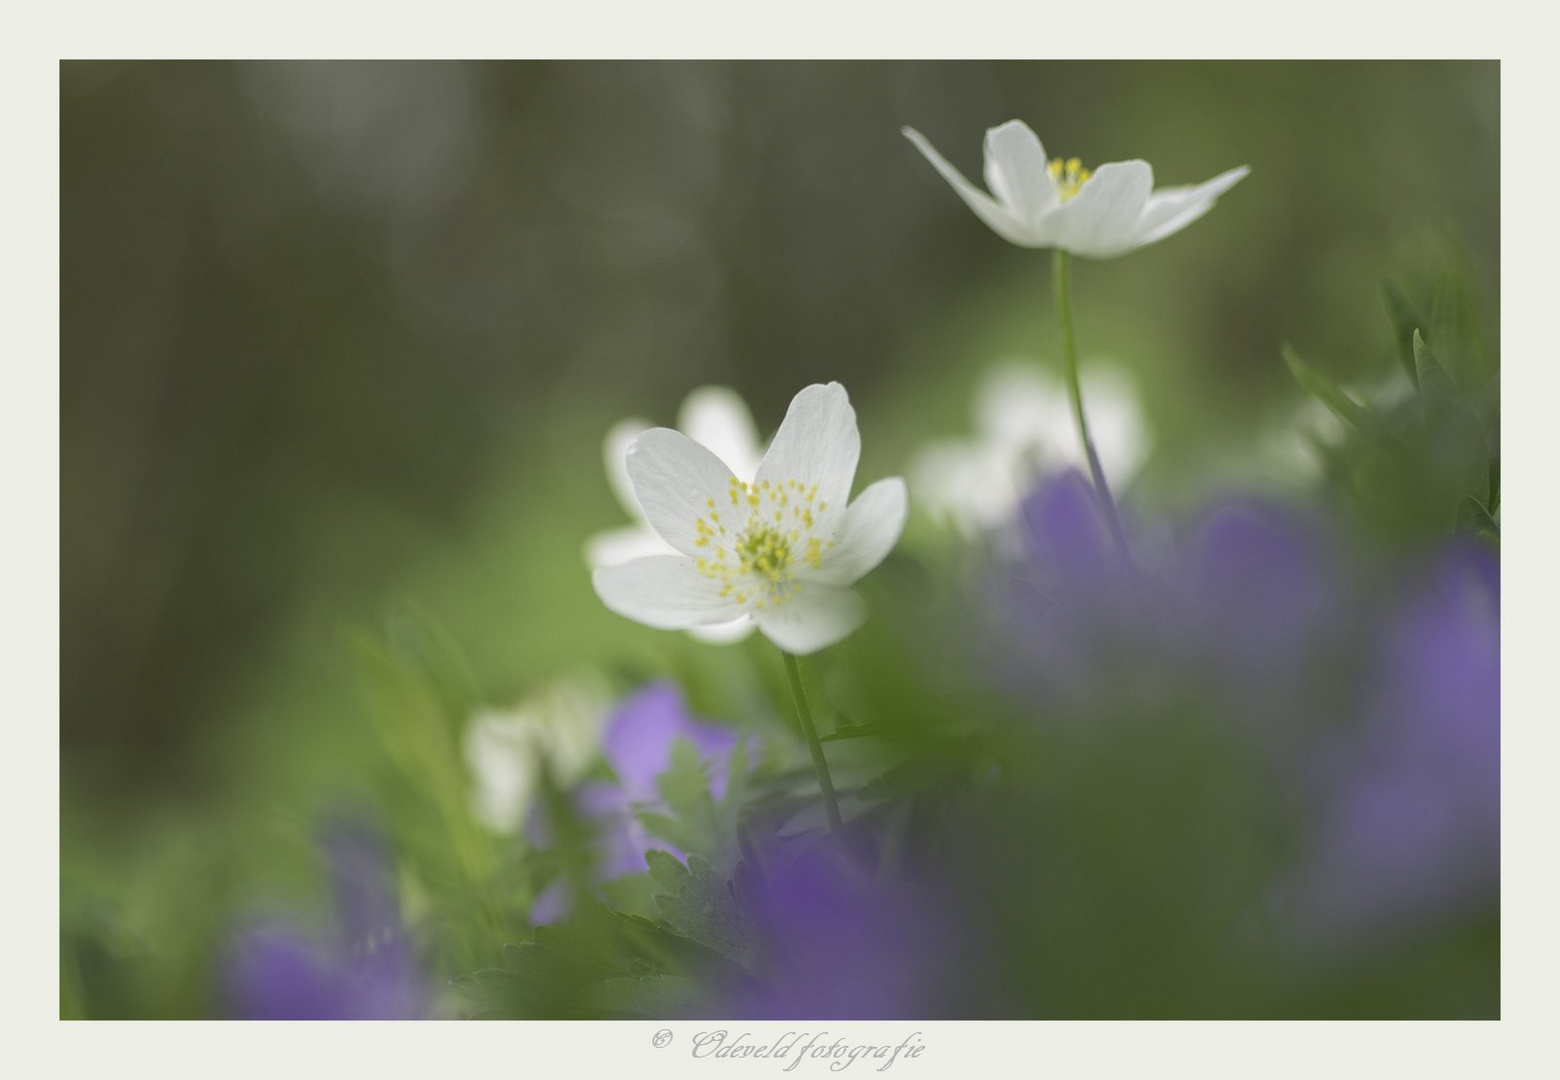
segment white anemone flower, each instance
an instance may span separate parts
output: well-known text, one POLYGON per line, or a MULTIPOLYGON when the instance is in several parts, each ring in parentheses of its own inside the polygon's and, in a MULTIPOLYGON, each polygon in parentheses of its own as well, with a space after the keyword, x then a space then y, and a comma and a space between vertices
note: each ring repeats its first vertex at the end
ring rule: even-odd
POLYGON ((1020 247, 1055 248, 1088 258, 1116 257, 1176 233, 1206 213, 1221 195, 1249 173, 1249 167, 1237 167, 1199 185, 1153 189, 1153 170, 1142 159, 1108 163, 1091 172, 1077 158, 1048 160, 1039 138, 1023 121, 1012 120, 986 131, 983 168, 990 195, 974 186, 913 128, 901 129, 973 212, 1001 237, 1020 247))
POLYGON ((556 781, 567 787, 582 778, 598 751, 600 734, 614 701, 602 678, 592 673, 564 678, 545 685, 520 704, 507 710, 482 710, 470 718, 463 732, 462 751, 472 779, 471 806, 473 814, 492 831, 506 836, 518 832, 533 801, 540 778, 541 761, 545 757, 556 781))
MULTIPOLYGON (((597 533, 585 542, 585 560, 592 569, 616 566, 644 556, 674 554, 676 550, 651 527, 635 495, 626 464, 628 447, 653 424, 633 417, 615 424, 604 441, 604 457, 608 479, 616 498, 635 524, 597 533)), ((753 480, 764 449, 751 414, 741 396, 727 387, 703 386, 689 393, 678 412, 678 430, 716 454, 744 482, 753 480)), ((744 617, 725 624, 690 628, 690 635, 713 644, 730 644, 748 637, 754 624, 744 617)))
MULTIPOLYGON (((1087 460, 1072 417, 1067 392, 1060 378, 1029 360, 1012 359, 992 367, 979 381, 974 396, 974 436, 934 440, 917 453, 910 466, 911 487, 919 504, 936 515, 944 516, 966 537, 1011 529, 1022 497, 1032 489, 1041 471, 1052 471, 1068 466, 1087 469, 1087 460)), ((1083 390, 1091 405, 1091 427, 1101 462, 1120 483, 1129 483, 1144 461, 1152 442, 1132 377, 1114 365, 1094 363, 1082 373, 1083 390)))
POLYGON ((594 590, 611 611, 659 629, 684 629, 747 619, 784 651, 800 655, 815 652, 847 637, 866 619, 866 603, 851 586, 886 557, 902 533, 907 513, 907 490, 902 478, 879 480, 848 501, 861 449, 855 413, 841 384, 811 385, 797 394, 751 482, 740 480, 720 457, 681 432, 659 427, 639 435, 627 451, 627 469, 636 496, 651 526, 678 554, 652 555, 593 571, 594 590))

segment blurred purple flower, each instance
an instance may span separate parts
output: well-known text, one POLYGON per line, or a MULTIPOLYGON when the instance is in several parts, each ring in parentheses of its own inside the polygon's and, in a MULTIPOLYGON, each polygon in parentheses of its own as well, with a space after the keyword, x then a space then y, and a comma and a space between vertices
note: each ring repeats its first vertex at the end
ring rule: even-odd
POLYGON ((765 859, 760 870, 744 862, 735 886, 758 949, 759 980, 727 995, 718 1008, 723 1012, 751 1019, 905 1019, 945 1014, 950 966, 948 930, 936 917, 931 899, 906 883, 868 875, 826 843, 811 843, 765 859))
MULTIPOLYGON (((678 686, 668 681, 652 683, 625 699, 610 718, 602 740, 603 755, 616 777, 617 783, 592 782, 581 785, 572 795, 573 808, 594 833, 598 859, 594 874, 601 883, 646 871, 646 852, 653 849, 665 850, 682 859, 684 854, 666 841, 652 835, 637 818, 636 809, 659 804, 656 780, 671 764, 673 748, 680 739, 692 743, 709 777, 712 797, 719 800, 728 788, 731 753, 738 743, 737 731, 699 720, 689 712, 678 686)), ((566 916, 571 907, 565 884, 555 881, 539 895, 530 914, 534 923, 554 922, 566 916)), ((527 821, 527 838, 534 847, 549 847, 552 831, 540 806, 527 821)))
POLYGON ((1329 555, 1318 527, 1294 509, 1253 499, 1228 499, 1214 506, 1204 517, 1186 558, 1187 603, 1196 614, 1202 652, 1224 673, 1271 691, 1277 679, 1287 692, 1304 672, 1306 659, 1337 609, 1338 568, 1329 555))
POLYGON ((1171 542, 1168 526, 1144 521, 1132 539, 1133 567, 1124 563, 1110 541, 1087 479, 1073 471, 1043 481, 1024 501, 1022 510, 1028 553, 1017 583, 1002 595, 1011 631, 1005 652, 1007 678, 1021 692, 1100 715, 1118 704, 1135 712, 1157 700, 1174 700, 1171 687, 1197 687, 1205 700, 1222 702, 1231 716, 1257 718, 1270 728, 1275 717, 1300 711, 1317 645, 1335 638, 1344 593, 1341 568, 1324 531, 1309 515, 1280 503, 1247 497, 1225 498, 1210 506, 1180 544, 1171 542))
POLYGON ((1497 897, 1499 870, 1499 566, 1490 550, 1460 541, 1431 568, 1386 626, 1361 726, 1331 750, 1325 783, 1327 799, 1311 853, 1287 902, 1302 931, 1331 935, 1381 931, 1454 914, 1497 897))
POLYGON ((1081 703, 1096 691, 1102 669, 1127 645, 1151 630, 1136 582, 1113 548, 1095 503, 1093 490, 1080 472, 1070 471, 1041 483, 1021 502, 1026 558, 1021 566, 1003 571, 998 602, 1005 616, 1004 642, 982 662, 998 658, 999 675, 1021 694, 1081 703))
POLYGON ((654 682, 626 699, 612 716, 603 738, 603 754, 619 780, 623 791, 633 800, 644 801, 656 797, 655 779, 669 766, 673 744, 680 738, 692 742, 710 773, 712 793, 717 800, 723 796, 727 780, 725 769, 738 740, 736 731, 696 719, 688 711, 679 688, 670 681, 654 682))
POLYGON ((315 934, 290 921, 254 919, 236 933, 223 961, 223 985, 231 1015, 245 1019, 414 1019, 427 1015, 429 994, 400 921, 399 908, 389 881, 390 863, 378 834, 359 824, 337 823, 326 829, 321 841, 332 873, 337 913, 331 933, 315 934))

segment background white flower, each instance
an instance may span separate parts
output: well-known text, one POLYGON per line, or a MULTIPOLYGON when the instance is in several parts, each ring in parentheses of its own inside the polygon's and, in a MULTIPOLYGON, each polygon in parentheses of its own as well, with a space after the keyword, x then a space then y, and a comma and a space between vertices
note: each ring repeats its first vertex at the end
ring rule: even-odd
MULTIPOLYGON (((737 392, 721 386, 703 386, 691 392, 683 402, 678 415, 678 430, 716 454, 742 481, 752 481, 764 449, 748 407, 737 392)), ((604 459, 609 482, 620 504, 635 524, 594 534, 585 544, 585 560, 592 569, 619 565, 644 556, 672 554, 676 551, 649 525, 634 493, 626 463, 627 451, 636 438, 654 425, 632 417, 615 424, 604 441, 604 459)), ((742 640, 752 632, 752 622, 744 618, 727 623, 690 628, 690 634, 708 643, 725 644, 742 640)))
POLYGON ((1172 235, 1208 212, 1217 198, 1250 172, 1246 166, 1235 168, 1199 185, 1153 189, 1153 168, 1142 160, 1108 163, 1091 172, 1076 159, 1047 161, 1041 141, 1023 121, 1012 120, 986 131, 983 168, 990 195, 975 187, 916 130, 906 127, 903 132, 978 217, 1008 242, 1031 248, 1055 247, 1083 257, 1104 258, 1120 255, 1172 235))
POLYGON ((593 572, 593 586, 605 605, 614 612, 661 629, 683 629, 748 618, 781 649, 797 654, 811 653, 843 639, 865 620, 865 602, 850 586, 878 564, 898 541, 908 511, 905 481, 896 477, 873 483, 847 505, 861 450, 855 414, 840 383, 811 385, 796 395, 752 482, 741 481, 715 454, 680 432, 660 427, 641 434, 628 449, 627 467, 635 495, 653 529, 680 554, 648 556, 593 572))
MULTIPOLYGON (((1043 471, 1088 467, 1062 379, 1029 360, 1013 359, 994 365, 977 384, 973 402, 974 436, 928 442, 911 461, 910 478, 916 501, 930 513, 947 517, 964 536, 1007 531, 1013 524, 1018 506, 1043 471)), ((1123 484, 1129 483, 1147 456, 1152 441, 1132 378, 1120 368, 1094 363, 1081 376, 1088 401, 1094 440, 1103 464, 1123 484)))
POLYGON ((547 685, 510 710, 486 710, 470 718, 463 732, 462 751, 473 781, 472 804, 473 814, 494 832, 507 835, 518 832, 530 807, 540 775, 540 762, 545 757, 556 780, 566 788, 581 778, 597 753, 601 731, 614 700, 600 675, 572 676, 547 685))

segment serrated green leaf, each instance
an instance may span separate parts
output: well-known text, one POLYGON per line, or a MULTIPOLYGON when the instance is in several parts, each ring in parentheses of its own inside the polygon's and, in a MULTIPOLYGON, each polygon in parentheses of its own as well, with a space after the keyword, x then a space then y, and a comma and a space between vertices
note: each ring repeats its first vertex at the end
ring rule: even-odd
POLYGON ((657 792, 665 806, 674 814, 683 817, 708 820, 714 817, 714 801, 710 794, 708 776, 696 746, 690 739, 680 737, 673 742, 668 766, 656 779, 657 792))
POLYGON ((1414 333, 1428 326, 1426 320, 1417 313, 1392 280, 1384 279, 1382 283, 1383 298, 1388 313, 1394 325, 1395 337, 1399 358, 1412 384, 1418 388, 1418 377, 1413 348, 1414 333))
POLYGON ((725 881, 706 860, 691 855, 686 866, 666 852, 652 850, 646 854, 651 877, 665 890, 656 897, 656 903, 668 926, 676 933, 711 949, 744 968, 752 968, 753 957, 745 922, 725 881))
POLYGON ((607 1015, 656 1019, 684 1015, 707 1003, 699 982, 685 976, 664 974, 629 978, 625 977, 606 980, 593 997, 601 1012, 607 1015))
POLYGON ((691 827, 679 818, 657 811, 643 809, 636 811, 636 818, 651 835, 685 851, 699 846, 706 839, 699 831, 691 827))

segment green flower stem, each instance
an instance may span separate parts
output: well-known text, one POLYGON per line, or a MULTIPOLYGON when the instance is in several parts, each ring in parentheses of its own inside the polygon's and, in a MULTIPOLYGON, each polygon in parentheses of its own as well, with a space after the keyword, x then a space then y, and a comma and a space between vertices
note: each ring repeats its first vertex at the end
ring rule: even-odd
POLYGON ((1054 275, 1055 301, 1061 326, 1066 374, 1074 416, 1087 459, 1099 504, 1118 554, 1128 567, 1132 566, 1131 556, 1114 501, 1090 434, 1082 398, 1076 340, 1071 309, 1070 268, 1070 253, 1057 249, 1054 253, 1054 275))
POLYGON ((785 650, 781 650, 802 730, 810 752, 823 798, 826 815, 831 830, 837 837, 842 835, 843 825, 826 759, 811 716, 796 657, 785 650))

